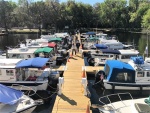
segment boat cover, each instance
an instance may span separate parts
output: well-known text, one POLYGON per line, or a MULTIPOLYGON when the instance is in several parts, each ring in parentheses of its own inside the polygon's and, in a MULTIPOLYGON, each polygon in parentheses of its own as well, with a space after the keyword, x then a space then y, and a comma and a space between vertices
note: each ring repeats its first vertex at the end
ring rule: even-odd
POLYGON ((49 42, 61 42, 62 40, 62 38, 58 37, 54 38, 52 38, 47 41, 49 42))
POLYGON ((116 54, 121 54, 118 50, 108 49, 99 49, 103 52, 101 53, 105 53, 116 54))
POLYGON ((0 85, 0 103, 8 104, 13 105, 14 104, 22 97, 23 93, 23 92, 20 91, 6 86, 1 84, 0 85))
POLYGON ((32 58, 25 60, 23 60, 16 65, 16 68, 41 68, 47 63, 50 58, 34 57, 36 58, 32 58))
POLYGON ((94 32, 86 32, 86 35, 96 35, 96 33, 94 32))
POLYGON ((94 46, 98 49, 107 49, 108 47, 106 45, 102 44, 94 44, 94 46))
POLYGON ((130 73, 133 77, 132 82, 135 82, 135 71, 131 65, 127 63, 117 60, 107 60, 105 64, 104 70, 106 75, 107 75, 107 80, 113 82, 114 82, 116 77, 118 73, 124 73, 122 72, 126 73, 130 73))
POLYGON ((54 48, 46 47, 42 47, 44 48, 39 48, 34 52, 35 54, 40 53, 50 53, 53 49, 54 48))
POLYGON ((92 40, 99 40, 99 38, 97 37, 90 37, 87 39, 92 40))
POLYGON ((144 64, 144 60, 142 56, 139 56, 135 57, 131 57, 130 59, 134 61, 135 64, 144 64))
POLYGON ((54 48, 56 45, 56 43, 50 42, 49 44, 48 42, 48 47, 50 47, 54 48))

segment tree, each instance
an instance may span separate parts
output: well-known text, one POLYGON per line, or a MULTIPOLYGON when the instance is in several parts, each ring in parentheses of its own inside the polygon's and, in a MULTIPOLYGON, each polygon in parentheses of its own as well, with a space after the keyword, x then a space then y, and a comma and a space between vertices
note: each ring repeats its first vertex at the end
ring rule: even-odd
POLYGON ((143 17, 142 22, 142 26, 147 29, 150 29, 150 8, 143 17))
POLYGON ((12 27, 11 26, 12 20, 11 22, 13 15, 13 11, 16 6, 16 4, 15 3, 2 0, 0 0, 0 20, 1 22, 0 26, 5 28, 5 30, 8 34, 8 28, 12 27))

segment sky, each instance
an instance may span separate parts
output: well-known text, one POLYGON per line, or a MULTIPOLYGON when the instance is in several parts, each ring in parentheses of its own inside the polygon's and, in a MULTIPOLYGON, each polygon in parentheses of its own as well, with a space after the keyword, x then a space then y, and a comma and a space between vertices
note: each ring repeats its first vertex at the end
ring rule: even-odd
MULTIPOLYGON (((77 2, 87 3, 93 5, 98 2, 99 3, 101 3, 105 1, 103 0, 74 0, 77 2)), ((66 2, 68 0, 58 0, 61 2, 66 2)))

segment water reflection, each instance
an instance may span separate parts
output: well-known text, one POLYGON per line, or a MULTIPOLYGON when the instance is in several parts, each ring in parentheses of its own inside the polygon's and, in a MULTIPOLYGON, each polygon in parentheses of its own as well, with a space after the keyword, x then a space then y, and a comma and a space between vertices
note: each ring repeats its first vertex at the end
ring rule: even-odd
MULTIPOLYGON (((108 33, 108 35, 115 35, 117 36, 119 41, 122 42, 131 43, 129 44, 133 43, 134 43, 134 44, 136 48, 136 50, 137 48, 142 56, 145 50, 145 48, 147 44, 147 39, 150 38, 150 33, 148 37, 147 34, 133 33, 118 32, 115 32, 113 33, 108 33)), ((38 34, 11 34, 4 36, 0 36, 0 49, 5 50, 7 46, 8 47, 14 47, 18 45, 20 43, 25 41, 25 39, 36 39, 40 37, 38 34)), ((148 45, 148 48, 150 48, 150 45, 148 45)), ((149 39, 148 42, 150 42, 149 39)))
POLYGON ((10 35, 0 36, 0 49, 5 50, 8 48, 6 47, 14 47, 18 45, 19 43, 24 42, 25 42, 25 39, 34 39, 38 38, 37 35, 38 34, 8 34, 10 35))

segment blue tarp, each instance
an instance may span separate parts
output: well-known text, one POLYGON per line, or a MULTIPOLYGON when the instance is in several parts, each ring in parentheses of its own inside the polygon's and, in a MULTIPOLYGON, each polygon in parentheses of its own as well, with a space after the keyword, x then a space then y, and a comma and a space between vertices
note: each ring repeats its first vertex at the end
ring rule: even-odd
POLYGON ((0 85, 0 101, 1 103, 13 105, 14 104, 20 99, 20 96, 21 98, 23 94, 24 93, 18 90, 16 90, 12 88, 5 86, 1 84, 0 85))
POLYGON ((121 54, 120 51, 116 50, 108 49, 99 49, 103 52, 101 53, 105 53, 116 54, 121 54))
POLYGON ((144 60, 142 56, 139 56, 135 57, 131 57, 130 59, 134 61, 135 64, 144 64, 144 60))
POLYGON ((94 32, 86 32, 86 35, 96 35, 96 33, 94 32))
POLYGON ((94 44, 94 46, 98 49, 107 49, 108 47, 106 45, 102 44, 94 44))
POLYGON ((115 81, 116 76, 120 73, 131 73, 131 74, 133 77, 133 82, 135 78, 135 71, 131 65, 127 63, 121 61, 115 60, 107 60, 105 64, 104 70, 105 70, 106 73, 107 71, 107 80, 110 81, 115 81), (108 71, 109 69, 109 73, 108 71))
POLYGON ((46 58, 36 57, 37 58, 32 58, 25 60, 23 60, 16 65, 16 68, 41 68, 47 63, 50 58, 46 58))

